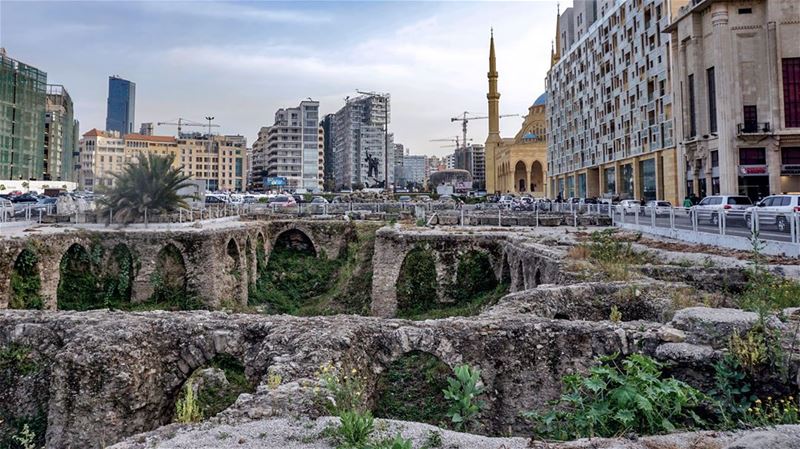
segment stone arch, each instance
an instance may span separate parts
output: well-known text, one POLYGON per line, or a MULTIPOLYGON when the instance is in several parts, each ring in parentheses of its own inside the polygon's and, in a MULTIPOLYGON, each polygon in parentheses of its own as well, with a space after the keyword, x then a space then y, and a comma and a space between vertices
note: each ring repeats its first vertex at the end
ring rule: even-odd
POLYGON ((455 284, 453 291, 453 296, 458 300, 468 300, 478 295, 492 290, 497 287, 497 281, 492 268, 491 256, 488 251, 477 249, 470 249, 460 256, 456 269, 455 284))
POLYGON ((182 299, 181 297, 186 295, 187 283, 187 269, 183 254, 174 243, 168 243, 159 250, 156 260, 155 269, 151 277, 151 282, 154 288, 153 297, 156 301, 164 301, 169 303, 173 303, 182 299))
POLYGON ((238 301, 241 297, 242 293, 241 289, 243 277, 245 274, 242 270, 242 256, 239 247, 239 245, 234 238, 230 238, 226 244, 224 270, 230 288, 225 289, 225 290, 234 292, 234 298, 238 301))
POLYGON ((438 280, 435 255, 430 247, 422 245, 416 245, 406 254, 400 266, 399 274, 396 281, 397 315, 401 317, 410 315, 427 310, 436 304, 438 297, 438 280))
POLYGON ((373 391, 373 412, 376 417, 421 422, 437 425, 446 418, 448 403, 442 400, 442 392, 448 385, 447 379, 452 373, 452 368, 433 353, 418 350, 414 350, 403 354, 387 364, 385 371, 377 377, 373 391))
POLYGON ((57 309, 62 310, 87 310, 102 307, 102 303, 98 301, 98 281, 92 261, 92 257, 89 251, 79 243, 72 243, 62 256, 59 266, 59 281, 57 291, 57 309))
POLYGON ((532 163, 531 168, 530 182, 531 186, 531 192, 543 192, 545 187, 544 172, 543 167, 540 161, 537 160, 532 163))
POLYGON ((123 243, 119 243, 113 247, 106 260, 102 281, 102 285, 105 302, 110 304, 117 305, 130 302, 132 291, 132 287, 135 276, 135 270, 132 253, 127 245, 123 243))
POLYGON ((514 171, 514 187, 517 192, 526 192, 528 189, 528 173, 525 162, 520 160, 515 164, 514 171))
POLYGON ((255 250, 256 264, 256 272, 258 277, 262 276, 262 275, 266 269, 267 263, 267 254, 266 241, 262 232, 258 232, 256 236, 256 246, 255 250))
POLYGON ((534 274, 533 287, 538 287, 541 283, 541 272, 539 268, 537 267, 534 274))
POLYGON ((296 251, 312 255, 316 257, 318 253, 316 246, 308 234, 299 228, 294 227, 283 231, 276 236, 272 250, 280 249, 296 251))
POLYGON ((10 278, 10 296, 8 306, 11 309, 42 309, 44 305, 40 290, 41 288, 41 278, 39 272, 39 256, 32 250, 24 248, 17 256, 13 265, 10 278))
POLYGON ((511 270, 507 254, 503 254, 502 261, 500 277, 500 282, 507 286, 511 286, 511 270))

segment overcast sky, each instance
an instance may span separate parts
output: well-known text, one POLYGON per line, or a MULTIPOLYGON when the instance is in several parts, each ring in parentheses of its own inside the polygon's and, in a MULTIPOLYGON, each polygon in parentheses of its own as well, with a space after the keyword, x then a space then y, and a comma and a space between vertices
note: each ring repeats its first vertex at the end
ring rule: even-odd
MULTIPOLYGON (((321 102, 321 113, 335 112, 356 89, 392 93, 392 133, 415 154, 442 155, 452 151, 428 140, 461 135, 460 125, 448 119, 464 111, 485 116, 486 104, 489 30, 494 26, 502 113, 523 115, 536 97, 543 92, 555 26, 556 2, 547 1, 493 2, 454 1, 438 2, 331 2, 327 2, 27 1, 0 0, 0 43, 11 57, 46 71, 50 84, 63 84, 71 94, 82 131, 105 126, 108 75, 117 74, 136 83, 136 130, 141 122, 169 121, 178 117, 201 121, 205 115, 214 115, 222 133, 245 135, 250 145, 261 126, 272 124, 276 108, 295 106, 308 96, 321 102)), ((469 135, 476 143, 486 140, 486 120, 470 122, 469 135)), ((521 117, 501 120, 502 136, 513 136, 519 128, 521 117)), ((175 128, 159 127, 158 134, 175 134, 175 128)))

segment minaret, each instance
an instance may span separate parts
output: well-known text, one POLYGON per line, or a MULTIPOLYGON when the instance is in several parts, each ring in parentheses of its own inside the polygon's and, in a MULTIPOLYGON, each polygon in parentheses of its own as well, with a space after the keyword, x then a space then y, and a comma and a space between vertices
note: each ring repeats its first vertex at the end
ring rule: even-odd
POLYGON ((551 67, 557 63, 560 59, 560 6, 561 5, 557 4, 557 15, 556 26, 555 47, 551 49, 551 67))
POLYGON ((500 142, 499 129, 499 101, 500 95, 498 91, 498 73, 496 67, 496 63, 495 50, 492 29, 490 39, 489 68, 488 76, 489 86, 489 91, 487 95, 488 102, 489 122, 489 134, 487 142, 500 142))
POLYGON ((493 34, 493 29, 490 36, 489 71, 487 75, 489 83, 489 91, 487 95, 488 102, 489 122, 489 131, 485 147, 485 162, 486 184, 486 191, 490 193, 495 193, 500 191, 497 181, 496 160, 497 149, 500 144, 501 140, 499 132, 499 100, 500 96, 497 85, 498 75, 496 68, 496 61, 493 34))

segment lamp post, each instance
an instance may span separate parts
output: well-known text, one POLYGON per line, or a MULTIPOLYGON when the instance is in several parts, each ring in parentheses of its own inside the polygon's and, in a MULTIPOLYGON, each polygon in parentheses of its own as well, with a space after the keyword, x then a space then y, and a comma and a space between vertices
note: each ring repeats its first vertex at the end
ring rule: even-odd
MULTIPOLYGON (((388 168, 389 141, 388 136, 388 122, 389 94, 356 90, 357 93, 369 96, 370 97, 378 97, 383 101, 384 105, 384 179, 384 187, 385 191, 389 191, 388 168)), ((392 187, 392 193, 396 193, 394 184, 392 187)))

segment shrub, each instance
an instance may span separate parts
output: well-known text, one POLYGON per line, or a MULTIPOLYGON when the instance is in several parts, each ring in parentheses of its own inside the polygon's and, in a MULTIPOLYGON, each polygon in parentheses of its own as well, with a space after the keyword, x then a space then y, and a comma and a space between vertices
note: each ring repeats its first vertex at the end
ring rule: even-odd
POLYGON ((336 416, 340 416, 345 412, 355 411, 362 412, 366 410, 366 398, 363 379, 358 375, 358 371, 354 368, 350 370, 341 370, 335 367, 331 363, 327 363, 321 366, 317 374, 319 382, 324 391, 319 391, 320 395, 319 399, 323 407, 331 414, 336 416))
POLYGON ((742 309, 764 313, 791 307, 800 307, 800 283, 769 272, 764 263, 764 258, 761 252, 764 244, 758 237, 758 233, 754 233, 751 238, 752 249, 751 254, 751 264, 747 271, 748 277, 748 282, 739 297, 739 305, 742 309))
POLYGON ((616 305, 612 305, 610 314, 609 319, 611 322, 618 323, 622 320, 622 314, 619 309, 616 305))
POLYGON ((37 270, 38 256, 32 251, 28 249, 24 249, 19 255, 16 260, 11 274, 10 283, 12 294, 8 305, 10 309, 43 309, 43 301, 39 292, 40 290, 41 281, 37 270))
POLYGON ((758 400, 754 401, 753 407, 748 408, 745 412, 744 417, 744 421, 748 424, 755 426, 769 426, 783 424, 796 424, 800 423, 800 401, 791 396, 774 401, 772 397, 768 397, 765 402, 758 400))
POLYGON ((188 423, 199 422, 203 418, 199 403, 196 398, 193 386, 193 382, 190 380, 185 384, 183 397, 176 402, 176 421, 180 423, 188 423))
POLYGON ((447 418, 447 403, 441 400, 441 392, 448 386, 447 379, 452 372, 450 368, 435 356, 427 353, 415 351, 407 354, 391 363, 385 373, 380 376, 377 382, 374 395, 376 399, 374 409, 375 416, 383 418, 390 418, 408 421, 423 422, 436 425, 447 418))
POLYGON ((589 375, 574 374, 563 377, 563 395, 551 405, 560 407, 543 415, 536 412, 525 414, 534 421, 536 434, 546 438, 565 440, 586 437, 611 437, 631 432, 643 434, 654 434, 674 431, 679 428, 689 428, 704 423, 694 410, 700 406, 705 396, 690 386, 673 378, 662 378, 661 364, 646 356, 635 354, 618 363, 616 355, 600 358, 600 364, 590 369, 589 375))
POLYGON ((434 256, 430 249, 418 246, 409 252, 402 263, 396 286, 397 291, 398 317, 407 317, 430 309, 435 306, 437 299, 437 277, 434 256))
POLYGON ((488 255, 486 253, 477 251, 469 251, 461 257, 457 267, 455 284, 451 288, 452 296, 456 299, 460 301, 468 300, 481 294, 493 290, 497 285, 488 255))
POLYGON ((382 440, 372 445, 369 449, 413 449, 413 445, 411 439, 404 439, 401 435, 397 435, 392 438, 382 440))
POLYGON ((365 449, 367 445, 368 440, 374 429, 374 419, 369 411, 363 412, 351 411, 341 413, 340 418, 341 424, 337 431, 337 435, 339 443, 337 449, 365 449))
POLYGON ((12 439, 23 449, 36 449, 36 445, 35 442, 37 438, 36 434, 31 430, 28 424, 25 424, 19 434, 13 436, 12 439))
POLYGON ((448 378, 448 388, 443 391, 445 399, 451 403, 447 413, 456 430, 463 430, 469 427, 475 423, 479 414, 484 407, 486 403, 476 398, 484 392, 484 388, 480 383, 480 370, 465 364, 457 366, 454 370, 455 377, 448 378))

